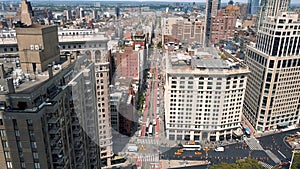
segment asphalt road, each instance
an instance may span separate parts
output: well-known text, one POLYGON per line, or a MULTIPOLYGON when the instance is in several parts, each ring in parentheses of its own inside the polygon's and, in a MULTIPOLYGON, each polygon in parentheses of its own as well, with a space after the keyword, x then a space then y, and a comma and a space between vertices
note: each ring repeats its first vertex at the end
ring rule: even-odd
MULTIPOLYGON (((286 162, 290 161, 292 154, 292 149, 289 145, 285 143, 284 138, 286 135, 294 133, 297 131, 300 131, 300 129, 296 129, 285 132, 272 134, 273 135, 264 136, 258 139, 264 150, 251 150, 245 142, 237 143, 225 146, 225 152, 216 152, 213 150, 208 150, 208 160, 212 163, 209 165, 217 164, 221 162, 232 163, 239 159, 250 157, 258 160, 273 166, 278 165, 274 161, 273 162, 265 151, 266 150, 270 150, 280 159, 282 163, 286 163, 283 167, 288 169, 289 164, 286 162)), ((206 159, 206 152, 203 150, 201 150, 202 154, 200 155, 195 155, 195 151, 185 151, 179 156, 173 154, 181 147, 175 147, 161 154, 161 159, 178 160, 202 160, 206 159)), ((193 167, 185 167, 188 168, 193 169, 193 167)), ((205 168, 208 166, 203 166, 201 167, 205 168)))

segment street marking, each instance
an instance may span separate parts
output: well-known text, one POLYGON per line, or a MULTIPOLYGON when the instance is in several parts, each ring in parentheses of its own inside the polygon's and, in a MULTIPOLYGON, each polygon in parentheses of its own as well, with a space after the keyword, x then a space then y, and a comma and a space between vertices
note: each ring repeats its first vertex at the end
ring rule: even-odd
POLYGON ((278 150, 278 153, 285 158, 287 157, 283 154, 283 153, 278 150))

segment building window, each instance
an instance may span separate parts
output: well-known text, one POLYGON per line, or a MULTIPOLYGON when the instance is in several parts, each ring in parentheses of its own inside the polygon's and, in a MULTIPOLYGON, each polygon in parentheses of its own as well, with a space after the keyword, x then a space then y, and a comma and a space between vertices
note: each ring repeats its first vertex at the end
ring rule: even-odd
POLYGON ((25 162, 21 162, 21 168, 26 168, 25 162))
POLYGON ((6 159, 10 159, 10 152, 6 151, 4 153, 6 159))
POLYGON ((33 148, 37 148, 37 146, 36 142, 31 142, 31 147, 33 148))
POLYGON ((0 131, 0 137, 6 137, 6 131, 2 129, 0 131))
POLYGON ((13 168, 12 166, 12 162, 8 161, 7 163, 6 161, 7 167, 8 168, 10 169, 13 168))
POLYGON ((38 159, 39 157, 38 158, 38 153, 37 152, 33 152, 33 157, 34 159, 38 159))
POLYGON ((34 163, 35 169, 40 169, 40 164, 38 163, 34 163))
POLYGON ((17 141, 17 145, 19 149, 22 149, 22 143, 19 141, 17 141))
POLYGON ((20 131, 19 130, 15 130, 15 135, 16 137, 20 137, 20 131))
POLYGON ((8 148, 8 142, 6 141, 2 141, 3 148, 8 148))
POLYGON ((31 119, 27 119, 26 122, 27 120, 27 125, 29 126, 33 126, 33 123, 31 119))

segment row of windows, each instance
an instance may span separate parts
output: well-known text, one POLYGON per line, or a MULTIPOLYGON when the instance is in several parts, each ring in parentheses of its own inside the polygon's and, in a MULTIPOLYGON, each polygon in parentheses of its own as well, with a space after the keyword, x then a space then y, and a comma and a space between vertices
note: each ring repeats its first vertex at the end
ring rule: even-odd
MULTIPOLYGON (((199 81, 207 80, 210 81, 223 81, 221 80, 226 79, 228 82, 228 80, 237 79, 243 79, 246 77, 243 75, 239 76, 232 76, 232 77, 230 76, 225 78, 223 77, 224 78, 220 77, 200 77, 194 76, 196 77, 192 76, 188 77, 189 76, 184 77, 182 76, 180 77, 174 76, 173 75, 171 79, 176 80, 176 79, 181 80, 185 80, 183 81, 189 80, 193 80, 193 81, 190 82, 192 82, 195 80, 198 79, 199 79, 199 81)), ((189 81, 186 82, 189 83, 189 81)), ((192 83, 190 83, 192 84, 194 83, 192 83)))

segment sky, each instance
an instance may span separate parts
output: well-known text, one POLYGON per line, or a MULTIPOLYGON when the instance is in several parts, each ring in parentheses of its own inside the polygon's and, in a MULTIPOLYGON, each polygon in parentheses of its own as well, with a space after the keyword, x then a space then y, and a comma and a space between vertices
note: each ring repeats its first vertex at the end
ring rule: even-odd
MULTIPOLYGON (((111 1, 124 1, 122 2, 131 1, 136 1, 140 2, 147 1, 153 1, 168 2, 206 2, 206 0, 108 0, 111 1)), ((233 0, 234 2, 238 2, 247 3, 247 0, 233 0)), ((291 0, 291 3, 300 3, 300 0, 291 0)), ((221 0, 223 4, 224 3, 226 3, 230 0, 221 0)), ((31 1, 48 1, 46 0, 28 0, 31 1)), ((106 1, 104 0, 87 0, 90 1, 106 1)), ((77 1, 86 1, 84 0, 74 0, 77 1)), ((57 0, 59 1, 63 1, 65 0, 57 0)), ((65 1, 70 1, 71 0, 67 0, 65 1)))

